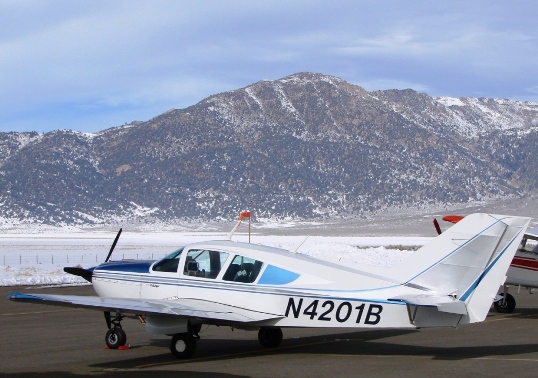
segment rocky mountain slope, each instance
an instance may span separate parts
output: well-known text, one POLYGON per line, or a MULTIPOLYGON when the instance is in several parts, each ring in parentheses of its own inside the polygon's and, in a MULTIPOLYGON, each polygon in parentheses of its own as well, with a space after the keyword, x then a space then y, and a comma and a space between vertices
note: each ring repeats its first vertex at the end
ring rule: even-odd
POLYGON ((356 216, 394 209, 411 209, 448 206, 535 193, 538 186, 536 150, 538 143, 538 104, 499 99, 473 98, 436 98, 410 90, 367 91, 338 78, 319 74, 300 73, 274 81, 262 81, 241 89, 214 95, 189 108, 171 110, 150 120, 91 134, 68 131, 56 131, 45 134, 31 133, 0 133, 0 216, 7 222, 28 222, 54 224, 79 224, 127 221, 171 221, 190 218, 225 219, 235 218, 239 210, 249 208, 259 217, 295 217, 302 218, 356 216))

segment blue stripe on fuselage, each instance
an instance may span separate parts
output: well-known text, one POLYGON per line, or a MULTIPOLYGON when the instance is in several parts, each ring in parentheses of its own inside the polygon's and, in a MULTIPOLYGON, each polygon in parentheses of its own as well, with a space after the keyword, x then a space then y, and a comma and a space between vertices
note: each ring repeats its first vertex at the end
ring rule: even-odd
POLYGON ((150 273, 150 267, 156 260, 137 260, 135 261, 113 261, 102 264, 94 268, 95 271, 118 271, 122 272, 143 273, 150 273))

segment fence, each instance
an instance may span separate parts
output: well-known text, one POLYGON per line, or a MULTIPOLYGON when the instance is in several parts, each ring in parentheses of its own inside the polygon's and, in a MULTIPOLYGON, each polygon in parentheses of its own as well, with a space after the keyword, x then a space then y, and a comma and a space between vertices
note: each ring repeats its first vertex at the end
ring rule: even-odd
MULTIPOLYGON (((53 265, 66 266, 100 264, 106 259, 107 253, 65 253, 61 254, 39 253, 5 253, 1 255, 0 260, 4 266, 23 266, 46 265, 53 265)), ((116 253, 112 256, 112 260, 157 260, 165 256, 167 253, 116 253)))

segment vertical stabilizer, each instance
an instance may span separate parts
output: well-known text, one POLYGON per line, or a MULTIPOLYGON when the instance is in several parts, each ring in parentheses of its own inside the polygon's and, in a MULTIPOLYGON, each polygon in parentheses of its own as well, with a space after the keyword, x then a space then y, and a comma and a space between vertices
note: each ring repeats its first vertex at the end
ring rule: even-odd
POLYGON ((499 288, 504 282, 506 278, 506 273, 511 263, 523 236, 530 222, 530 218, 518 217, 507 217, 498 221, 507 225, 506 229, 493 253, 491 258, 483 272, 468 288, 459 298, 466 303, 469 316, 468 322, 470 323, 483 321, 486 317, 489 310, 499 288))
MULTIPOLYGON (((500 285, 502 285, 506 277, 506 273, 531 218, 485 214, 472 214, 462 220, 398 265, 398 275, 407 275, 407 279, 400 277, 405 285, 424 290, 424 297, 422 303, 434 304, 440 312, 457 313, 462 316, 458 323, 462 324, 483 321, 487 314, 500 285)), ((418 304, 416 299, 407 298, 408 303, 418 304)))

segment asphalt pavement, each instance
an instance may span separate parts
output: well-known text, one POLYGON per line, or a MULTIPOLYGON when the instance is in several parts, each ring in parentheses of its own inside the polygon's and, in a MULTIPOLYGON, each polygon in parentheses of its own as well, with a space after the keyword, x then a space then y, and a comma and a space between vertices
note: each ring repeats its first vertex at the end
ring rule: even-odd
POLYGON ((106 327, 103 315, 97 311, 11 302, 5 298, 10 291, 87 295, 94 294, 91 286, 59 288, 24 288, 0 287, 0 377, 75 377, 86 375, 139 378, 144 376, 173 377, 348 377, 352 376, 399 377, 463 377, 496 376, 533 377, 538 376, 538 296, 523 292, 514 295, 517 302, 516 310, 511 314, 499 314, 492 310, 485 322, 453 329, 389 330, 310 329, 284 329, 284 340, 278 349, 265 349, 257 341, 257 332, 230 329, 226 327, 203 327, 194 359, 177 361, 169 351, 169 336, 158 337, 146 334, 142 325, 135 319, 126 319, 122 323, 130 350, 106 350, 104 341, 106 327))

